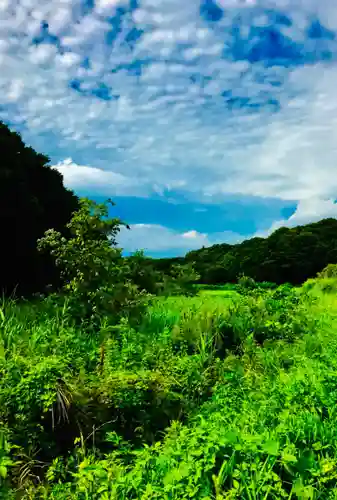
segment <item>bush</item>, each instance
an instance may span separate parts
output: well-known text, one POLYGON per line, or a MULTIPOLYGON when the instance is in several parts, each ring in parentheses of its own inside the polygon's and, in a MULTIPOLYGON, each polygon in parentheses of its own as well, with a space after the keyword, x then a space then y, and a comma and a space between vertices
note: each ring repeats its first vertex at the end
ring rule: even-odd
POLYGON ((239 290, 245 291, 248 290, 252 290, 256 288, 257 286, 257 284, 254 279, 250 277, 245 275, 241 275, 238 280, 238 286, 239 290))
POLYGON ((337 278, 337 264, 328 264, 322 271, 317 274, 317 278, 319 279, 326 278, 337 278))
POLYGON ((142 291, 131 281, 132 271, 126 260, 121 256, 121 250, 116 247, 116 237, 123 223, 118 219, 108 218, 108 211, 107 204, 97 204, 87 199, 81 199, 80 208, 74 215, 67 227, 70 234, 68 239, 55 230, 48 230, 44 237, 40 239, 38 245, 40 250, 48 250, 54 259, 56 264, 60 269, 65 282, 64 291, 68 299, 68 306, 71 317, 81 322, 85 320, 92 324, 103 316, 108 316, 115 324, 123 317, 137 316, 147 304, 148 295, 142 291))

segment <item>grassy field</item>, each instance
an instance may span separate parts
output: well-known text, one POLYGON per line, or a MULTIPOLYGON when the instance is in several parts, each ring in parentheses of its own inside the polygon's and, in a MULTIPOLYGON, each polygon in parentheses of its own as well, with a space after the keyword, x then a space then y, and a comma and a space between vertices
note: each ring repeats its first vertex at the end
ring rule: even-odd
POLYGON ((72 500, 183 499, 337 499, 337 281, 333 278, 310 281, 301 288, 291 290, 282 288, 244 294, 226 290, 202 290, 194 297, 155 298, 138 325, 131 326, 125 321, 116 327, 103 320, 95 330, 75 327, 65 305, 61 309, 48 301, 22 304, 3 303, 0 314, 0 498, 72 500))
POLYGON ((199 295, 202 296, 208 295, 209 296, 218 296, 230 299, 238 295, 237 292, 233 291, 225 290, 218 289, 220 290, 211 290, 203 289, 205 290, 200 290, 199 295))

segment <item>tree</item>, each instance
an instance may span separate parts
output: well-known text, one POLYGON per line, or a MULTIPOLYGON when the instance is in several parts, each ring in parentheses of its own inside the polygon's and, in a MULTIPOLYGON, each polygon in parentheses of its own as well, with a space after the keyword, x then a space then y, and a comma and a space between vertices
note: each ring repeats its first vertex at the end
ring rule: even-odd
POLYGON ((99 204, 83 197, 80 201, 80 208, 74 214, 71 220, 67 225, 68 236, 64 236, 59 232, 53 229, 48 230, 38 242, 39 251, 48 251, 55 261, 56 266, 60 269, 64 283, 64 291, 68 299, 68 306, 72 318, 80 321, 87 320, 93 325, 103 317, 108 317, 112 323, 116 323, 123 317, 136 316, 146 303, 147 294, 143 291, 132 281, 133 271, 129 264, 127 259, 123 257, 121 249, 117 247, 116 237, 124 223, 118 218, 109 218, 107 203, 99 204))
POLYGON ((153 259, 146 257, 143 251, 137 251, 126 259, 130 270, 129 276, 132 282, 136 284, 140 290, 143 290, 151 294, 156 295, 163 293, 165 291, 166 277, 164 273, 158 269, 155 269, 153 265, 153 259))
MULTIPOLYGON (((259 282, 268 281, 280 284, 287 282, 294 284, 299 284, 316 275, 316 273, 330 263, 337 263, 337 219, 329 218, 318 222, 292 228, 279 228, 267 238, 252 238, 235 245, 219 244, 188 253, 182 260, 182 264, 194 261, 196 270, 200 275, 200 283, 218 284, 237 280, 237 275, 244 274, 259 282)), ((166 258, 165 266, 170 269, 174 262, 166 258)))
POLYGON ((37 239, 41 237, 47 229, 53 228, 64 233, 65 226, 70 219, 71 215, 78 207, 78 199, 73 192, 64 187, 62 176, 58 171, 48 166, 49 161, 48 157, 37 153, 32 148, 25 145, 19 134, 10 130, 4 123, 0 121, 0 220, 2 235, 2 247, 0 267, 0 289, 10 294, 14 289, 23 294, 39 291, 48 283, 57 282, 58 275, 49 257, 40 255, 37 250, 37 239))

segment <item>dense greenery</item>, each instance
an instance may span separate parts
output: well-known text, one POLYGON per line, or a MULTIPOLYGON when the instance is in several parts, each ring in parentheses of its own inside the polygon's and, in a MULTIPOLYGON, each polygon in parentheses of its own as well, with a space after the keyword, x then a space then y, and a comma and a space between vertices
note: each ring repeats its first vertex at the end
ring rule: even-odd
POLYGON ((185 258, 173 259, 160 259, 155 265, 164 272, 169 272, 170 266, 178 262, 181 264, 194 262, 196 271, 200 276, 200 283, 216 284, 236 281, 238 276, 242 274, 249 276, 260 282, 265 281, 274 282, 280 284, 286 282, 294 284, 301 284, 307 279, 316 275, 322 268, 331 263, 337 263, 337 220, 330 218, 319 222, 293 228, 281 228, 277 230, 267 238, 252 238, 241 243, 233 245, 221 244, 189 252, 185 258))
POLYGON ((40 251, 49 251, 65 282, 59 293, 18 303, 4 302, 0 310, 0 493, 3 499, 103 500, 112 499, 203 499, 334 498, 337 459, 335 377, 337 334, 335 293, 337 289, 336 266, 329 266, 317 277, 296 290, 290 285, 274 286, 270 283, 259 283, 243 275, 235 285, 209 290, 204 287, 195 288, 196 295, 189 297, 180 293, 192 293, 189 283, 197 279, 192 267, 176 263, 168 276, 150 268, 148 260, 140 253, 125 260, 115 244, 121 221, 108 218, 107 206, 81 199, 80 206, 66 227, 66 235, 50 229, 38 243, 40 251), (171 293, 171 298, 157 295, 171 293))
POLYGON ((36 247, 37 239, 43 236, 44 232, 50 228, 63 231, 65 225, 70 219, 71 215, 78 207, 78 199, 73 193, 64 187, 61 174, 48 166, 49 159, 44 155, 36 153, 32 148, 25 145, 19 135, 0 122, 0 152, 1 156, 0 175, 0 222, 2 235, 0 271, 0 290, 5 290, 10 294, 15 288, 21 293, 27 293, 40 290, 47 284, 57 281, 58 276, 48 257, 38 253, 36 247))
MULTIPOLYGON (((110 499, 227 499, 336 498, 337 474, 337 395, 337 310, 335 273, 331 266, 318 278, 310 280, 297 290, 286 284, 273 289, 256 286, 252 280, 241 279, 240 292, 227 289, 208 290, 203 287, 197 296, 153 297, 143 312, 116 317, 108 311, 95 318, 95 329, 73 317, 82 283, 81 277, 75 276, 76 288, 64 292, 62 305, 52 297, 21 303, 4 302, 0 312, 1 341, 0 346, 0 491, 3 499, 105 500, 110 499), (133 327, 130 322, 134 314, 138 315, 137 325, 133 327)), ((64 241, 58 248, 63 252, 68 243, 64 241)), ((50 242, 49 232, 44 243, 50 242)))

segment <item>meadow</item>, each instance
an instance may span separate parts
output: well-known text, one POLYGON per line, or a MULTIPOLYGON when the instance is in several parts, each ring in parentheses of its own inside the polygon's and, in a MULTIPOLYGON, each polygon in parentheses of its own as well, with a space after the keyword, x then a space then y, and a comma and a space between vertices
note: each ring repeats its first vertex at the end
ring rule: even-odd
POLYGON ((203 289, 193 296, 153 297, 138 323, 131 326, 127 320, 111 326, 105 318, 94 329, 76 325, 72 320, 66 301, 60 306, 48 298, 22 302, 4 301, 0 310, 0 422, 1 426, 0 467, 1 499, 100 500, 121 499, 283 499, 337 499, 337 320, 336 277, 312 279, 299 288, 284 286, 273 289, 237 291, 203 289))

